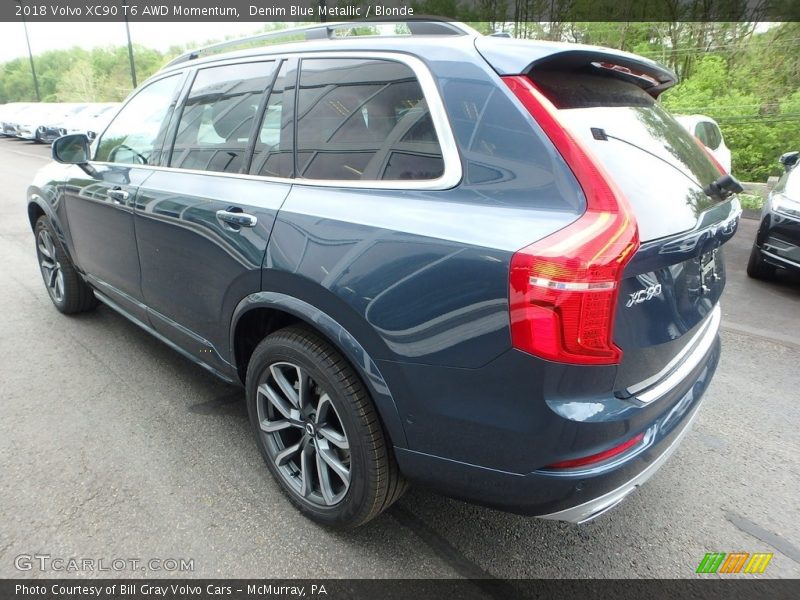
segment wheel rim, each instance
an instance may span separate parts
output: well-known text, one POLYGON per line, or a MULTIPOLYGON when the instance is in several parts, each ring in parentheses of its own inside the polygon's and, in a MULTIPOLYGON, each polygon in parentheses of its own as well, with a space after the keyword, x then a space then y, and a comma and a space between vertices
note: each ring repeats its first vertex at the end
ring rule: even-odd
POLYGON ((63 271, 57 257, 54 243, 52 238, 47 230, 41 229, 38 234, 37 239, 37 248, 39 256, 41 271, 48 291, 53 299, 58 302, 62 302, 64 295, 64 280, 63 271))
POLYGON ((301 367, 289 362, 278 362, 270 365, 257 389, 257 415, 259 424, 270 458, 283 479, 295 493, 309 503, 325 508, 341 502, 349 489, 351 476, 350 445, 341 421, 328 393, 301 367))

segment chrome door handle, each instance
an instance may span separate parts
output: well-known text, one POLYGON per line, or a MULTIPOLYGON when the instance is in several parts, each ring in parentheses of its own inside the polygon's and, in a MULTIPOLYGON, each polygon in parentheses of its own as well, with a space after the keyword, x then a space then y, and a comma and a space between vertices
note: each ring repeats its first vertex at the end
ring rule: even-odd
POLYGON ((241 227, 255 227, 257 223, 257 217, 243 212, 236 212, 225 210, 218 210, 216 214, 217 219, 232 226, 241 227))
POLYGON ((118 204, 122 204, 126 203, 129 197, 129 193, 127 191, 120 189, 111 189, 107 191, 107 195, 113 202, 118 204))

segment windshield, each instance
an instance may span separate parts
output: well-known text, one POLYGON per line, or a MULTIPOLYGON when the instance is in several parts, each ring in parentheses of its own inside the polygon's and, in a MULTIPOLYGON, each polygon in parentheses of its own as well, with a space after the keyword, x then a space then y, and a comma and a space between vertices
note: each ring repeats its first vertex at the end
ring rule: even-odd
POLYGON ((783 194, 796 201, 800 201, 800 167, 796 166, 785 175, 786 179, 784 185, 783 194))

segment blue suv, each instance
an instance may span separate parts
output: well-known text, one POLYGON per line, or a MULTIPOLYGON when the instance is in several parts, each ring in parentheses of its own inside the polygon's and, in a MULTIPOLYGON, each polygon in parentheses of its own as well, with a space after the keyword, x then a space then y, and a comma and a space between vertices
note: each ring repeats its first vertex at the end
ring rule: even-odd
POLYGON ((655 100, 677 80, 675 74, 649 59, 605 48, 483 36, 460 24, 419 20, 399 24, 398 35, 347 36, 354 24, 323 25, 245 39, 246 50, 230 51, 230 42, 180 56, 133 93, 101 135, 91 142, 83 135, 62 136, 53 146, 54 162, 40 171, 28 193, 28 211, 44 282, 57 309, 66 314, 91 310, 99 300, 228 383, 243 385, 257 446, 290 501, 317 522, 349 528, 380 515, 413 482, 477 503, 546 518, 582 523, 615 505, 662 466, 693 420, 719 360, 720 297, 726 280, 721 246, 735 233, 740 212, 734 179, 719 172, 701 146, 655 100))

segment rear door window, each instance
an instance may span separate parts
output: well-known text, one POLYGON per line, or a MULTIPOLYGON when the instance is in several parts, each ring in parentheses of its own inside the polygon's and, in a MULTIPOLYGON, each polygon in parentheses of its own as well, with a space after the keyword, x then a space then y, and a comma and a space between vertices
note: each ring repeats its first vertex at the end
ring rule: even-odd
POLYGON ((242 172, 246 152, 255 128, 257 113, 265 91, 272 80, 275 66, 274 61, 228 65, 203 69, 198 71, 183 109, 178 127, 169 166, 188 169, 233 173, 242 172))
POLYGON ((412 69, 403 63, 389 60, 324 58, 302 60, 297 103, 297 176, 305 179, 330 180, 416 180, 435 179, 443 175, 444 165, 438 139, 422 89, 412 69))
POLYGON ((263 176, 288 178, 293 176, 293 123, 291 105, 293 101, 294 82, 296 78, 296 68, 292 68, 288 62, 284 60, 269 96, 256 140, 250 173, 263 176))

